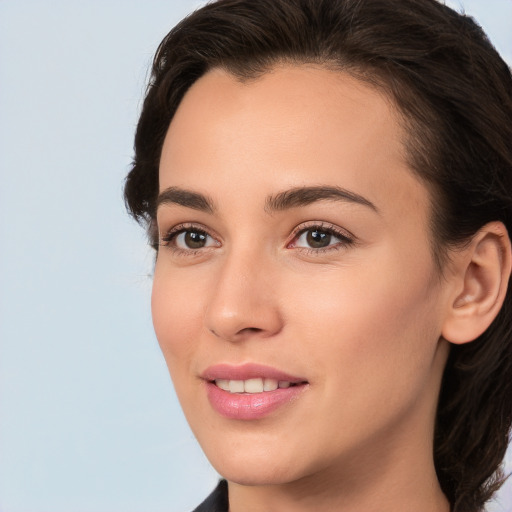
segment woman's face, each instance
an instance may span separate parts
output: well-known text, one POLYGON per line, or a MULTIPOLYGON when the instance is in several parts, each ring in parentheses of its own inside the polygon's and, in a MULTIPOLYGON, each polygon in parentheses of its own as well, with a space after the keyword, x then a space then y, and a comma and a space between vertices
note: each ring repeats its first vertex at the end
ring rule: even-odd
POLYGON ((243 84, 223 70, 213 70, 198 80, 184 96, 166 136, 160 166, 160 197, 157 215, 160 244, 155 270, 152 303, 154 326, 184 412, 200 444, 217 470, 231 481, 248 484, 287 483, 310 477, 349 474, 398 466, 409 472, 431 462, 434 413, 447 347, 439 341, 448 295, 436 273, 429 240, 429 193, 406 165, 401 130, 391 104, 382 94, 344 74, 312 66, 281 67, 243 84))

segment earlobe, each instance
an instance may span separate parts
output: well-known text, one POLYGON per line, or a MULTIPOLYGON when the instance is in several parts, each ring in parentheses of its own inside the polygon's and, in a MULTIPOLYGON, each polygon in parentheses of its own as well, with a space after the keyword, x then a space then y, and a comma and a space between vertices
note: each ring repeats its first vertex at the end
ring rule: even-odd
POLYGON ((462 344, 472 341, 480 336, 491 324, 499 312, 505 298, 512 265, 511 242, 505 226, 500 222, 493 222, 484 226, 478 231, 469 245, 461 251, 456 264, 460 267, 456 273, 458 277, 457 290, 451 300, 450 309, 443 325, 442 336, 448 341, 455 344, 462 344))

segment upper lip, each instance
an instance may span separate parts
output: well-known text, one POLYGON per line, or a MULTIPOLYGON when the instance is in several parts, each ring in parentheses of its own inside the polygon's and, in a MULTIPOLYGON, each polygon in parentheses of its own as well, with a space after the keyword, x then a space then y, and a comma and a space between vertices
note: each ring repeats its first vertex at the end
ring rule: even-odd
POLYGON ((301 377, 291 375, 273 367, 255 363, 249 363, 238 365, 224 363, 210 366, 201 374, 201 378, 205 380, 212 381, 219 379, 228 380, 246 380, 254 378, 261 378, 274 379, 280 381, 286 381, 292 383, 298 383, 307 382, 307 380, 301 377))

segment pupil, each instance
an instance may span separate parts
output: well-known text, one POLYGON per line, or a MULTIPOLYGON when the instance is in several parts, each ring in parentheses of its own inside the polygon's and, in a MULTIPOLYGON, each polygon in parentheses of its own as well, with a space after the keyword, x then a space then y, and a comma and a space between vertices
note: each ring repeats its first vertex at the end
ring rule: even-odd
POLYGON ((206 235, 203 233, 195 231, 189 231, 185 233, 185 244, 190 248, 195 249, 204 247, 206 240, 206 235))
POLYGON ((310 247, 315 248, 321 248, 326 247, 330 244, 331 240, 331 234, 317 230, 312 230, 307 233, 307 242, 310 247))

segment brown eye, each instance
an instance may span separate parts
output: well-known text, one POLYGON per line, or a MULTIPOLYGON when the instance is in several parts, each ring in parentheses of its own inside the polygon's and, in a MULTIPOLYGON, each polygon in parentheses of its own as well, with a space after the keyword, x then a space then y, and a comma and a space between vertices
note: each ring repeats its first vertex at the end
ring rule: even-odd
POLYGON ((301 230, 297 234, 295 240, 292 244, 292 247, 299 249, 307 249, 320 251, 324 249, 334 249, 348 246, 354 243, 354 240, 332 227, 316 226, 312 226, 301 230))
POLYGON ((200 229, 187 228, 177 230, 162 238, 162 242, 172 248, 184 251, 192 251, 219 245, 217 241, 214 238, 204 231, 200 229))
POLYGON ((199 249, 205 247, 207 243, 208 236, 206 233, 199 231, 194 231, 190 230, 182 233, 176 239, 177 245, 179 245, 180 238, 183 238, 183 243, 187 248, 192 249, 199 249))
POLYGON ((310 248, 323 248, 329 246, 331 243, 332 235, 330 233, 316 229, 311 229, 306 232, 306 241, 310 248))

